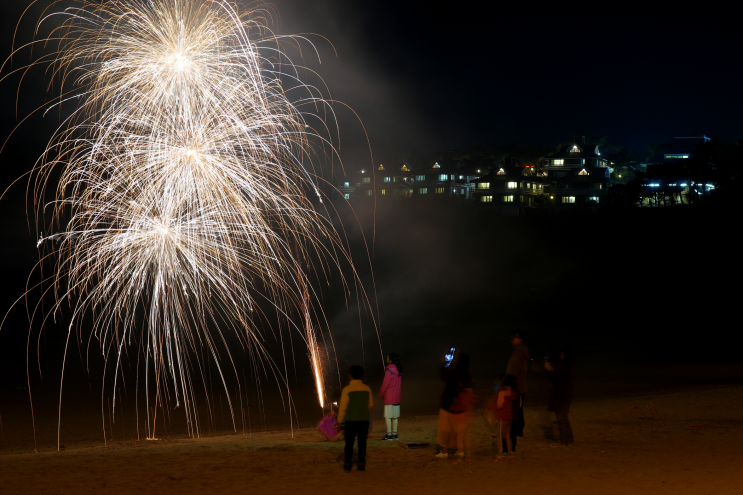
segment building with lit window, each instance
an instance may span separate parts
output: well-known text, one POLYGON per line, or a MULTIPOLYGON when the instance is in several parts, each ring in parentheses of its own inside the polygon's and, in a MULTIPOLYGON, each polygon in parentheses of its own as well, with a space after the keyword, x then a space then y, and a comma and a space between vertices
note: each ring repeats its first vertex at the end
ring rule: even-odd
POLYGON ((459 198, 466 199, 470 197, 474 188, 471 180, 475 179, 488 171, 483 170, 476 165, 454 160, 452 152, 445 152, 442 160, 437 160, 429 167, 414 172, 414 181, 413 196, 421 198, 459 198))
POLYGON ((517 216, 523 212, 525 208, 535 208, 539 203, 539 199, 547 194, 551 184, 545 173, 538 173, 533 166, 517 166, 515 158, 510 158, 505 161, 509 165, 496 166, 492 172, 485 176, 471 181, 473 188, 473 199, 478 206, 485 208, 491 208, 501 214, 517 216))
POLYGON ((380 164, 377 168, 376 174, 377 186, 376 188, 378 196, 382 196, 388 198, 392 197, 409 198, 413 195, 414 175, 407 164, 401 163, 388 169, 384 165, 380 164))
POLYGON ((376 190, 377 196, 387 198, 395 197, 408 198, 412 195, 413 191, 414 174, 406 164, 398 164, 391 168, 381 164, 374 170, 363 168, 351 176, 338 183, 338 193, 347 200, 353 200, 373 197, 376 190))
POLYGON ((602 157, 598 146, 586 145, 584 136, 576 136, 573 144, 562 147, 559 151, 548 157, 543 165, 543 169, 547 172, 549 181, 555 186, 549 190, 551 200, 557 210, 586 206, 597 206, 601 204, 607 194, 611 181, 610 177, 611 171, 610 164, 606 158, 602 157))

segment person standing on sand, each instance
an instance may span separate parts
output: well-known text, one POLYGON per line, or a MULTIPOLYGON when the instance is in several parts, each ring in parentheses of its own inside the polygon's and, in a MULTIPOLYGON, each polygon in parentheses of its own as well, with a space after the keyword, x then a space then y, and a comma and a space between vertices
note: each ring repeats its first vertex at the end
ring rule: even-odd
POLYGON ((465 387, 463 382, 459 382, 458 396, 449 410, 449 417, 456 436, 457 454, 456 453, 457 463, 461 463, 470 462, 471 452, 470 428, 473 421, 473 412, 477 399, 472 389, 465 387))
POLYGON ((568 417, 575 379, 575 357, 570 349, 563 349, 560 353, 560 360, 555 365, 545 360, 544 367, 549 373, 548 377, 553 385, 550 395, 548 405, 548 410, 556 414, 559 432, 559 437, 561 445, 570 446, 574 444, 572 429, 568 417))
POLYGON ((398 440, 398 419, 400 415, 401 383, 401 377, 402 367, 399 355, 391 352, 387 358, 387 365, 385 368, 385 374, 382 386, 380 390, 380 398, 382 398, 384 406, 384 416, 387 429, 387 435, 381 440, 398 440))
POLYGON ((529 336, 527 332, 523 330, 519 330, 512 333, 511 338, 511 342, 513 349, 507 367, 506 374, 515 376, 517 381, 517 385, 520 396, 519 408, 517 417, 513 417, 512 434, 513 446, 515 451, 517 441, 517 437, 523 437, 523 433, 525 425, 523 410, 524 401, 527 391, 527 371, 530 361, 530 352, 526 344, 529 342, 529 336))
POLYGON ((445 383, 445 387, 441 397, 437 437, 437 444, 442 447, 442 452, 435 456, 440 459, 447 459, 449 449, 457 448, 457 438, 456 429, 451 416, 455 413, 449 412, 462 389, 473 389, 473 384, 469 369, 470 365, 470 356, 465 353, 459 353, 455 360, 447 368, 445 356, 441 357, 440 377, 445 383))
POLYGON ((351 472, 354 440, 358 435, 358 459, 357 470, 363 472, 365 468, 366 445, 369 427, 369 414, 373 406, 373 401, 371 389, 361 381, 365 370, 360 365, 352 365, 348 371, 350 384, 343 388, 338 413, 337 421, 345 430, 345 447, 344 472, 351 472))
POLYGON ((496 462, 506 459, 513 459, 513 440, 511 435, 514 412, 518 410, 518 402, 520 398, 517 387, 517 381, 515 375, 504 375, 501 380, 498 393, 496 397, 496 415, 497 419, 496 428, 496 444, 499 450, 505 445, 506 450, 505 454, 509 457, 504 457, 502 452, 497 455, 496 462))

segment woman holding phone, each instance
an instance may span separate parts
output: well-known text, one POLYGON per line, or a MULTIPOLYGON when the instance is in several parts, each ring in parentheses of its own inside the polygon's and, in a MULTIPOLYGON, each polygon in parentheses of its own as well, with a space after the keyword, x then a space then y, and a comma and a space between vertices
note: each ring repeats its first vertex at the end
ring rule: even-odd
POLYGON ((442 451, 435 456, 440 459, 448 459, 449 449, 457 449, 457 441, 456 428, 452 416, 457 413, 451 410, 462 389, 473 389, 473 384, 470 372, 470 355, 460 352, 447 362, 446 354, 441 358, 440 377, 445 383, 445 387, 441 397, 437 437, 437 443, 442 447, 442 451))

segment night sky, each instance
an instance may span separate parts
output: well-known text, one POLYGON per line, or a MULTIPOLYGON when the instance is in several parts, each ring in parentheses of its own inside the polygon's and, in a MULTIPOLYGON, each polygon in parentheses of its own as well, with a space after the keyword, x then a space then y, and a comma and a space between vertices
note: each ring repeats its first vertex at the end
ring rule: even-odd
MULTIPOLYGON (((318 32, 333 40, 340 58, 323 57, 322 73, 337 98, 356 108, 370 133, 374 153, 409 153, 420 156, 445 148, 518 141, 553 146, 577 134, 608 136, 609 140, 643 152, 647 143, 666 142, 675 136, 704 134, 733 140, 742 136, 739 59, 741 44, 731 4, 713 2, 695 5, 666 2, 626 2, 554 3, 461 1, 444 3, 413 1, 348 2, 343 0, 287 1, 276 2, 282 14, 281 32, 318 32)), ((355 131, 348 126, 347 136, 355 131)))
MULTIPOLYGON (((602 2, 542 5, 525 2, 482 2, 465 0, 445 3, 415 1, 279 0, 273 3, 278 14, 272 27, 280 35, 314 33, 326 37, 337 50, 337 59, 329 42, 318 36, 308 35, 320 54, 320 65, 308 42, 303 44, 305 65, 321 74, 333 97, 355 109, 368 133, 375 162, 386 160, 394 154, 407 155, 414 166, 431 153, 481 144, 521 143, 554 146, 579 134, 601 137, 644 152, 646 144, 669 141, 675 136, 704 134, 731 140, 743 136, 739 62, 741 43, 732 5, 725 2, 711 2, 694 6, 668 2, 602 2)), ((341 127, 341 157, 352 170, 367 165, 370 160, 362 126, 350 110, 335 104, 341 127)), ((3 6, 1 53, 9 53, 11 36, 26 0, 3 6)), ((0 118, 2 135, 6 137, 14 122, 15 81, 0 84, 4 102, 0 118)), ((43 73, 26 81, 20 115, 43 103, 43 73)), ((33 126, 25 126, 14 147, 0 155, 5 171, 7 152, 15 155, 27 140, 39 134, 33 126)), ((35 9, 20 27, 20 38, 27 37, 38 15, 35 9)), ((26 171, 35 154, 24 147, 25 163, 13 167, 14 171, 26 171)), ((302 62, 296 51, 289 51, 297 64, 302 62)))

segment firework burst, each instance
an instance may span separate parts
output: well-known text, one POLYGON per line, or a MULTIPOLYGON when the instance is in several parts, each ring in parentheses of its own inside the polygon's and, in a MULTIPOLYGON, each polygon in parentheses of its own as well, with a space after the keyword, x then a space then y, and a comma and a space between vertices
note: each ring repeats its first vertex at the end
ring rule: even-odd
MULTIPOLYGON (((34 170, 32 188, 40 206, 35 218, 42 225, 46 213, 52 220, 39 243, 43 250, 55 239, 53 289, 57 301, 51 313, 57 313, 66 299, 72 303, 69 336, 82 331, 82 317, 92 317, 92 333, 99 339, 104 356, 118 368, 125 348, 135 340, 142 343, 149 372, 156 374, 155 402, 167 396, 184 405, 192 434, 199 435, 199 422, 193 395, 193 371, 203 369, 197 350, 205 346, 218 361, 217 344, 225 332, 235 333, 254 359, 276 368, 262 347, 256 319, 256 298, 268 301, 305 340, 321 406, 325 399, 320 337, 314 330, 326 325, 311 280, 353 264, 345 244, 324 208, 314 161, 334 152, 323 117, 330 107, 316 89, 301 83, 298 70, 282 49, 281 39, 266 29, 265 10, 257 8, 241 11, 227 0, 78 0, 73 7, 55 11, 56 2, 40 19, 39 28, 51 19, 62 17, 62 22, 40 41, 55 48, 32 63, 44 66, 62 88, 49 109, 72 103, 76 107, 56 133, 34 170), (42 201, 55 173, 61 174, 53 201, 44 205, 42 201)), ((154 420, 147 436, 155 436, 154 420)))

